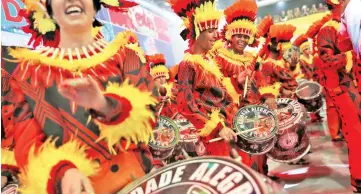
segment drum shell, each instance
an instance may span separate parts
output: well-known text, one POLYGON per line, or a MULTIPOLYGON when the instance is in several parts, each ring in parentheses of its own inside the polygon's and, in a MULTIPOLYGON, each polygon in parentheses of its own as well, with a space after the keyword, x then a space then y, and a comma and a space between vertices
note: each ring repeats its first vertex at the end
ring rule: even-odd
POLYGON ((171 156, 175 146, 173 146, 169 148, 164 148, 156 147, 149 145, 150 150, 153 157, 153 159, 158 160, 163 160, 169 158, 171 156))
POLYGON ((242 136, 238 136, 236 144, 237 147, 243 151, 250 154, 255 155, 260 155, 265 154, 271 150, 274 146, 277 140, 277 138, 275 135, 274 137, 267 140, 257 142, 253 142, 241 137, 242 136))
POLYGON ((304 106, 309 113, 314 113, 320 111, 323 105, 322 96, 322 87, 318 83, 309 81, 305 82, 300 83, 300 84, 297 88, 297 90, 301 90, 297 92, 296 91, 296 95, 299 102, 304 105, 304 106), (302 90, 301 89, 305 87, 308 86, 308 88, 302 90))
POLYGON ((304 122, 300 122, 290 126, 288 128, 280 129, 277 135, 277 142, 274 146, 272 150, 267 154, 272 160, 283 163, 287 163, 297 161, 306 155, 310 149, 310 141, 308 136, 306 132, 306 126, 304 122), (287 141, 293 142, 289 145, 286 145, 287 141))

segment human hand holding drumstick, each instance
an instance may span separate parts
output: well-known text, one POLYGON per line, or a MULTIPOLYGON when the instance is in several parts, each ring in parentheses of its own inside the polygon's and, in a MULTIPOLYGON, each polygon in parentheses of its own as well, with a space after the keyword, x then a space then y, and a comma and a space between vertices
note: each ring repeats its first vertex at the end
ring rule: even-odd
MULTIPOLYGON (((233 129, 227 128, 233 132, 232 134, 231 132, 232 137, 235 137, 236 138, 235 141, 237 141, 237 137, 239 135, 255 131, 263 127, 257 127, 255 128, 250 129, 240 132, 236 133, 232 130, 233 129)), ((208 142, 210 143, 222 140, 223 139, 228 142, 229 141, 233 139, 228 137, 229 136, 221 136, 221 133, 220 134, 221 137, 212 139, 208 142)))

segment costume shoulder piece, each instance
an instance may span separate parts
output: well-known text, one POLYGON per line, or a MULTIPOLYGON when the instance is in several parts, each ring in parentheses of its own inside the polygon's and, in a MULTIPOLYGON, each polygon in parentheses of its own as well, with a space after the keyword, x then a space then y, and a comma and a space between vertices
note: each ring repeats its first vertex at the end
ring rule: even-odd
POLYGON ((9 54, 18 60, 20 67, 21 80, 27 80, 31 76, 35 76, 32 83, 35 87, 41 82, 47 87, 51 86, 54 80, 58 83, 66 78, 80 77, 84 74, 92 75, 106 81, 108 76, 116 75, 120 73, 117 67, 119 60, 125 57, 124 52, 127 48, 137 53, 141 61, 145 62, 144 54, 140 47, 135 34, 129 31, 126 31, 118 34, 111 44, 102 39, 97 40, 86 47, 71 49, 63 49, 52 47, 44 47, 40 49, 34 50, 23 48, 9 49, 9 54))
POLYGON ((216 57, 218 64, 222 64, 221 68, 225 71, 232 74, 232 75, 237 74, 246 69, 254 67, 253 66, 254 58, 251 53, 245 53, 244 55, 240 55, 234 52, 233 50, 225 48, 222 48, 218 50, 218 54, 216 57))
POLYGON ((219 68, 219 64, 213 58, 196 54, 186 53, 184 57, 182 62, 186 63, 191 66, 194 70, 196 74, 199 81, 203 81, 207 84, 213 84, 220 83, 223 77, 223 75, 219 68))

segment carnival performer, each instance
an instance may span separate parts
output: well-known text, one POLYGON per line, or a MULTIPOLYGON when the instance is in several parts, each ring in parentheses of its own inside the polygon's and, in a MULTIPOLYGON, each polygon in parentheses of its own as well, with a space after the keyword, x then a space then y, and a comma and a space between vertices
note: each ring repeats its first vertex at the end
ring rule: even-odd
MULTIPOLYGON (((332 141, 336 142, 340 141, 344 141, 344 137, 342 136, 341 127, 342 129, 341 122, 341 118, 333 102, 330 98, 330 97, 325 90, 323 90, 324 96, 325 94, 326 105, 326 109, 328 128, 332 141)), ((320 30, 328 21, 332 19, 331 15, 329 14, 328 14, 321 19, 313 23, 309 28, 306 33, 307 37, 312 39, 312 47, 313 47, 312 51, 313 51, 312 55, 314 56, 318 55, 317 40, 316 38, 320 30)), ((313 80, 317 82, 320 82, 320 77, 318 77, 316 69, 316 65, 314 64, 314 71, 313 80)), ((314 63, 314 59, 313 62, 314 63)))
POLYGON ((355 56, 352 50, 342 54, 338 45, 338 39, 339 37, 338 30, 340 26, 340 18, 344 8, 344 1, 327 0, 327 6, 331 11, 332 19, 325 24, 320 30, 317 37, 318 56, 314 59, 321 85, 324 86, 326 93, 332 101, 341 117, 342 127, 342 131, 346 140, 349 152, 349 162, 351 178, 351 183, 354 192, 361 192, 361 155, 360 151, 361 143, 361 111, 360 106, 361 98, 353 81, 351 70, 355 61, 355 56))
POLYGON ((157 87, 159 91, 160 95, 164 97, 163 101, 162 101, 158 111, 159 115, 165 116, 171 118, 173 118, 177 113, 176 100, 175 102, 176 89, 174 83, 174 78, 170 76, 172 75, 170 71, 167 67, 165 58, 163 54, 156 54, 152 55, 147 55, 146 58, 147 62, 147 66, 149 69, 150 74, 153 78, 154 82, 157 87))
POLYGON ((10 82, 10 91, 14 97, 6 100, 14 127, 14 137, 15 143, 14 152, 16 161, 21 171, 20 180, 22 193, 115 193, 134 180, 143 176, 150 171, 152 163, 150 153, 146 144, 151 136, 154 123, 154 112, 149 108, 157 103, 153 95, 158 95, 145 64, 145 58, 134 34, 128 31, 118 34, 112 43, 94 37, 91 32, 96 20, 95 15, 102 6, 118 11, 125 11, 136 4, 123 0, 114 2, 93 0, 80 2, 81 1, 48 0, 45 2, 25 1, 29 32, 33 38, 50 38, 59 40, 58 45, 44 47, 34 50, 23 48, 9 49, 10 54, 18 61, 18 67, 12 74, 10 82))
POLYGON ((233 113, 236 109, 229 94, 222 84, 223 75, 219 68, 219 64, 208 54, 217 38, 217 30, 219 21, 223 13, 216 9, 215 1, 209 0, 198 2, 190 0, 184 1, 172 0, 170 3, 175 13, 183 19, 186 28, 181 34, 184 39, 189 41, 189 49, 185 52, 185 56, 179 65, 178 75, 178 93, 177 97, 178 111, 194 125, 199 131, 199 133, 209 155, 231 156, 226 141, 235 140, 236 136, 231 127, 233 113), (211 143, 208 141, 221 135, 224 140, 211 143))
MULTIPOLYGON (((215 58, 220 67, 223 75, 228 78, 224 78, 223 83, 235 102, 239 102, 238 109, 244 106, 265 103, 271 107, 276 109, 276 103, 274 94, 271 92, 261 95, 258 88, 262 82, 259 80, 255 79, 256 73, 255 64, 257 58, 250 53, 245 51, 246 46, 255 47, 259 46, 256 37, 257 28, 254 24, 257 14, 258 7, 254 0, 239 0, 224 10, 227 23, 224 28, 221 34, 224 40, 223 46, 217 49, 215 58), (247 75, 249 80, 246 87, 244 80, 247 75)), ((263 173, 262 163, 263 156, 252 156, 237 148, 238 153, 242 158, 242 162, 257 171, 263 173)))
MULTIPOLYGON (((294 40, 293 45, 294 45, 300 48, 301 53, 299 62, 296 67, 294 71, 294 72, 299 71, 299 72, 295 74, 302 75, 303 75, 305 79, 312 81, 313 81, 314 68, 313 61, 313 56, 311 53, 311 42, 309 41, 307 36, 303 34, 301 34, 294 40)), ((312 123, 313 122, 319 121, 323 119, 320 115, 320 111, 316 111, 318 112, 312 113, 310 115, 312 123)), ((301 76, 297 77, 301 79, 301 76)))

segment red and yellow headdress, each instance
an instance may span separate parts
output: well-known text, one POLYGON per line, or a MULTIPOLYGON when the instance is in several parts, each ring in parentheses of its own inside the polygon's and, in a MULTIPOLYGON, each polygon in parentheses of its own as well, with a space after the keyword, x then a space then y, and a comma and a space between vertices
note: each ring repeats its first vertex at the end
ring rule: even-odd
POLYGON ((166 66, 166 62, 165 58, 163 54, 156 54, 152 55, 148 55, 146 56, 147 64, 150 69, 150 73, 154 80, 155 79, 159 77, 164 76, 165 76, 167 80, 170 78, 168 69, 166 66))
POLYGON ((338 1, 340 0, 325 0, 326 2, 326 4, 330 5, 335 8, 336 7, 338 7, 342 4, 338 1))
POLYGON ((306 48, 310 48, 311 44, 308 40, 307 36, 303 34, 299 36, 293 43, 293 45, 294 45, 300 48, 300 49, 302 53, 306 48))
POLYGON ((332 19, 332 15, 330 14, 328 14, 321 19, 314 22, 308 29, 305 35, 307 37, 313 40, 313 53, 316 53, 317 51, 316 38, 315 38, 320 30, 326 23, 332 19))
POLYGON ((255 19, 256 19, 258 8, 256 2, 253 0, 238 0, 232 5, 225 9, 224 12, 226 18, 227 24, 225 27, 225 39, 229 41, 230 41, 233 35, 241 34, 246 35, 250 37, 249 41, 249 45, 254 43, 257 30, 256 26, 254 24, 255 19))
POLYGON ((270 28, 273 24, 273 22, 272 17, 268 15, 263 19, 257 27, 257 33, 259 37, 263 37, 265 38, 265 42, 259 52, 258 55, 260 58, 264 59, 266 58, 269 51, 268 50, 268 45, 270 41, 270 38, 268 37, 270 29, 270 28))
MULTIPOLYGON (((22 28, 23 31, 31 35, 28 45, 32 45, 34 48, 43 43, 44 46, 56 47, 60 41, 59 27, 51 17, 50 17, 45 8, 46 0, 23 0, 26 8, 20 10, 19 15, 25 18, 27 25, 22 28)), ((100 4, 109 9, 116 11, 125 12, 129 8, 138 4, 125 0, 100 0, 100 4)), ((95 23, 99 24, 99 26, 94 26, 92 33, 95 38, 102 38, 99 27, 101 23, 96 20, 95 19, 95 23)))
POLYGON ((216 4, 215 0, 168 0, 174 12, 181 18, 186 29, 182 31, 181 35, 184 40, 189 40, 189 44, 192 45, 195 39, 197 39, 200 34, 200 32, 204 31, 208 29, 218 29, 219 21, 223 15, 221 11, 216 9, 216 4))
POLYGON ((293 34, 296 30, 296 27, 292 25, 286 24, 279 24, 277 25, 272 25, 270 28, 269 37, 271 40, 271 44, 277 44, 277 50, 283 51, 292 47, 292 45, 290 41, 292 39, 293 35, 293 34))

